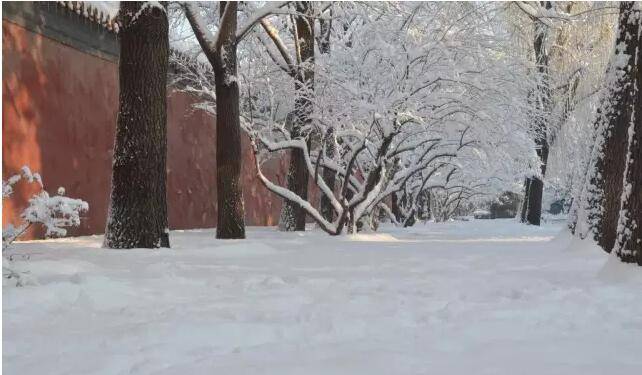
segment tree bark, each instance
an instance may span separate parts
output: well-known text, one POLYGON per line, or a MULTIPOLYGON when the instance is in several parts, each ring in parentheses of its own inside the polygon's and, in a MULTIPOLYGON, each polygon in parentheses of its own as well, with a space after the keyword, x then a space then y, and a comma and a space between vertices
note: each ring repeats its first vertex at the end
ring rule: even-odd
MULTIPOLYGON (((298 66, 295 82, 296 99, 295 99, 293 123, 291 132, 292 138, 307 138, 310 143, 308 136, 312 110, 312 98, 314 87, 314 28, 313 7, 311 2, 296 2, 296 9, 299 14, 296 18, 295 26, 295 42, 298 46, 297 50, 299 67, 298 66)), ((291 150, 287 179, 287 188, 303 199, 307 201, 308 197, 308 185, 309 175, 303 151, 299 149, 291 150)), ((279 228, 285 231, 304 231, 306 215, 304 209, 294 202, 288 200, 284 201, 280 219, 279 228)))
POLYGON ((629 10, 627 28, 631 28, 629 36, 631 39, 627 41, 627 50, 633 52, 636 57, 630 73, 635 81, 632 87, 629 125, 628 126, 628 153, 626 157, 622 202, 617 229, 617 238, 614 249, 616 253, 624 262, 636 263, 642 267, 642 112, 642 95, 641 91, 642 85, 642 24, 641 13, 639 9, 634 11, 629 10))
MULTIPOLYGON (((548 137, 548 115, 551 110, 551 97, 548 74, 548 52, 546 49, 546 41, 548 34, 548 27, 540 21, 536 21, 535 30, 534 47, 537 69, 539 76, 539 83, 537 89, 536 107, 539 113, 536 116, 536 151, 541 163, 541 177, 536 176, 528 178, 526 185, 525 210, 522 217, 525 222, 532 225, 540 225, 542 208, 543 188, 544 187, 543 180, 546 170, 546 165, 549 152, 548 137)), ((552 5, 550 1, 540 3, 546 9, 551 9, 552 5)))
MULTIPOLYGON (((635 120, 633 138, 629 148, 630 159, 625 181, 625 185, 629 195, 623 200, 620 215, 620 225, 618 225, 617 240, 615 246, 616 253, 624 262, 631 263, 636 263, 642 267, 642 118, 638 115, 635 120)), ((639 98, 638 92, 638 108, 642 108, 642 102, 639 98)), ((638 83, 642 83, 639 79, 638 83)))
POLYGON ((530 191, 531 178, 526 178, 524 184, 524 198, 522 204, 520 215, 520 220, 522 223, 526 223, 527 219, 526 220, 528 209, 527 211, 528 205, 528 201, 530 194, 529 189, 530 191))
POLYGON ((391 210, 397 222, 400 223, 404 220, 400 204, 399 192, 395 192, 391 194, 391 210))
POLYGON ((236 76, 237 70, 237 46, 236 35, 238 2, 220 2, 219 8, 220 20, 218 38, 214 41, 208 30, 204 30, 198 14, 187 5, 184 6, 186 16, 203 51, 214 71, 216 103, 216 153, 217 175, 217 232, 216 237, 220 239, 245 239, 244 204, 240 176, 242 165, 240 117, 239 102, 239 88, 236 76))
MULTIPOLYGON (((318 40, 319 50, 321 54, 329 54, 330 50, 331 19, 319 18, 319 25, 320 35, 318 40)), ((324 137, 323 144, 323 149, 325 152, 324 159, 334 160, 337 152, 336 147, 336 140, 334 134, 334 130, 331 126, 324 137)), ((327 221, 331 222, 334 220, 335 212, 330 200, 325 194, 321 194, 320 209, 322 215, 327 221)), ((336 184, 336 173, 330 168, 323 168, 322 177, 326 184, 334 191, 336 184)), ((330 8, 330 16, 332 15, 332 11, 330 8)))
MULTIPOLYGON (((632 38, 637 38, 638 26, 637 22, 630 22, 634 6, 633 2, 621 2, 620 7, 619 30, 615 46, 625 46, 623 51, 616 50, 616 55, 621 53, 629 55, 625 66, 612 66, 617 77, 614 88, 604 104, 607 108, 603 112, 604 130, 602 148, 596 163, 597 173, 592 184, 596 189, 592 204, 598 205, 600 209, 597 213, 595 233, 598 244, 607 252, 611 252, 615 244, 620 213, 627 148, 623 146, 628 142, 627 132, 633 115, 634 107, 634 72, 636 44, 632 38)), ((616 57, 614 61, 621 60, 616 57)))
POLYGON ((146 248, 169 247, 166 192, 166 88, 169 46, 168 37, 168 20, 165 8, 152 6, 142 9, 144 2, 121 2, 120 13, 122 27, 119 33, 120 43, 119 78, 120 85, 119 108, 113 161, 111 199, 105 234, 104 246, 110 248, 146 248))
MULTIPOLYGON (((334 160, 336 153, 336 141, 334 135, 334 128, 329 128, 323 140, 323 148, 320 152, 325 152, 324 158, 330 160, 334 160)), ((320 209, 323 218, 330 222, 333 222, 335 215, 334 209, 329 198, 325 194, 321 194, 320 209)), ((323 168, 322 177, 326 184, 334 191, 336 184, 336 173, 330 168, 323 168)))
POLYGON ((213 66, 215 74, 215 90, 217 103, 216 130, 217 143, 216 147, 217 167, 217 239, 245 239, 244 204, 240 178, 242 165, 241 134, 239 104, 239 87, 236 79, 237 69, 237 48, 235 36, 237 25, 237 2, 220 2, 220 14, 222 18, 226 7, 232 7, 228 10, 233 12, 228 24, 219 26, 222 33, 219 36, 222 40, 220 53, 216 53, 213 66))

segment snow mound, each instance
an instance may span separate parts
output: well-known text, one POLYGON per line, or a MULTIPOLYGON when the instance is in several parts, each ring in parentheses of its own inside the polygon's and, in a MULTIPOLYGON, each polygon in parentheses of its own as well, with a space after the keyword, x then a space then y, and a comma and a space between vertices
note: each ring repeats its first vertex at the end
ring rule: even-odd
POLYGON ((599 271, 598 276, 603 281, 614 283, 623 283, 636 280, 642 283, 642 271, 638 265, 624 263, 614 254, 610 254, 602 269, 599 271))

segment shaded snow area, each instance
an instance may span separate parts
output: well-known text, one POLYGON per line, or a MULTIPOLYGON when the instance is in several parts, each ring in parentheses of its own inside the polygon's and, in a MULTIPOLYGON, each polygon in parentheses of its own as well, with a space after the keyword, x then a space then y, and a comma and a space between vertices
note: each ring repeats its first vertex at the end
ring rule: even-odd
POLYGON ((247 241, 216 241, 212 230, 171 232, 172 250, 103 250, 100 236, 16 244, 14 253, 29 254, 31 258, 16 266, 29 269, 39 284, 20 288, 3 286, 3 369, 6 374, 500 374, 642 374, 642 268, 622 264, 587 243, 570 239, 559 224, 533 228, 507 220, 480 220, 467 222, 421 225, 407 230, 385 227, 378 233, 333 238, 315 230, 304 233, 280 233, 271 228, 249 228, 247 241))

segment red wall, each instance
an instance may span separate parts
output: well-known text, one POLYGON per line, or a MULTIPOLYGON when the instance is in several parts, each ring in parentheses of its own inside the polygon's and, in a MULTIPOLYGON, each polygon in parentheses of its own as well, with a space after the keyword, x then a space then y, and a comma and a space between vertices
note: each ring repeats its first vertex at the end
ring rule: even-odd
MULTIPOLYGON (((3 161, 2 165, 3 179, 17 172, 24 165, 41 174, 46 188, 51 194, 60 186, 64 186, 68 196, 89 201, 90 209, 80 227, 70 231, 71 235, 97 234, 104 231, 109 197, 112 153, 118 103, 118 64, 83 52, 27 30, 4 19, 2 24, 3 114, 3 161)), ((202 111, 194 109, 191 97, 183 93, 173 91, 168 100, 168 199, 170 228, 177 229, 212 227, 216 225, 215 140, 214 119, 202 111)), ((257 181, 249 143, 244 138, 243 173, 242 179, 245 199, 246 221, 247 225, 276 225, 281 202, 257 181)), ((17 216, 26 203, 33 190, 20 185, 11 198, 3 202, 3 225, 17 222, 17 216)), ((268 173, 277 181, 284 181, 285 162, 273 161, 268 173)))

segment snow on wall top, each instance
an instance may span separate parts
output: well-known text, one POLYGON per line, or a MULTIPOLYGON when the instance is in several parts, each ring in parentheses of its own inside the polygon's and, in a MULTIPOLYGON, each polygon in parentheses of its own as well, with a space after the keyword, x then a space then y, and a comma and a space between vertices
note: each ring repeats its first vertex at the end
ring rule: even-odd
POLYGON ((116 19, 119 9, 119 1, 98 1, 94 2, 84 1, 59 1, 58 4, 62 7, 67 9, 93 22, 102 26, 109 31, 117 33, 119 29, 119 26, 116 19))
MULTIPOLYGON (((87 19, 103 27, 110 32, 118 33, 119 29, 117 18, 120 6, 120 1, 57 1, 58 5, 87 19)), ((174 46, 169 50, 172 56, 172 60, 171 64, 174 69, 178 68, 177 62, 184 66, 198 66, 201 70, 210 71, 211 69, 207 64, 198 60, 184 52, 174 46)))

